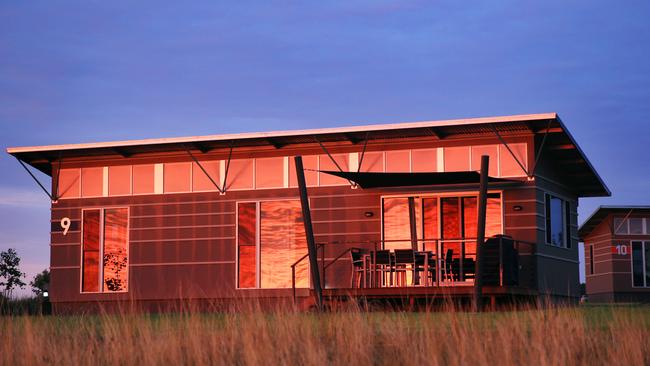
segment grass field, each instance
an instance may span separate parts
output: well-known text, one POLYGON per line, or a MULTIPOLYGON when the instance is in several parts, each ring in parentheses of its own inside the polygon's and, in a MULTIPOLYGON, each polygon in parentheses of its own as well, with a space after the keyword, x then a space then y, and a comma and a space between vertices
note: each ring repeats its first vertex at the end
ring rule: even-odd
POLYGON ((421 365, 523 365, 639 365, 650 364, 650 307, 575 307, 571 308, 552 308, 478 314, 463 312, 363 312, 356 309, 319 315, 289 311, 262 312, 251 310, 228 313, 204 314, 192 312, 170 315, 141 315, 132 314, 64 317, 0 317, 0 365, 35 364, 93 365, 100 364, 157 364, 284 365, 349 365, 421 365))

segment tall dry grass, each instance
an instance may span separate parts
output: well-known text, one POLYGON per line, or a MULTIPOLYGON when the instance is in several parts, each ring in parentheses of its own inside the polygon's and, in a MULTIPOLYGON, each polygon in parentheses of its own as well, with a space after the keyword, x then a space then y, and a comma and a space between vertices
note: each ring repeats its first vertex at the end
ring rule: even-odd
POLYGON ((178 314, 138 314, 130 313, 61 317, 0 317, 0 362, 4 365, 36 364, 90 365, 103 364, 148 365, 153 364, 290 365, 369 365, 423 364, 430 365, 599 365, 608 364, 639 365, 650 364, 650 309, 641 307, 552 308, 504 312, 476 314, 456 311, 442 312, 364 312, 357 309, 320 314, 302 313, 289 310, 259 311, 253 308, 212 314, 184 311, 178 314))

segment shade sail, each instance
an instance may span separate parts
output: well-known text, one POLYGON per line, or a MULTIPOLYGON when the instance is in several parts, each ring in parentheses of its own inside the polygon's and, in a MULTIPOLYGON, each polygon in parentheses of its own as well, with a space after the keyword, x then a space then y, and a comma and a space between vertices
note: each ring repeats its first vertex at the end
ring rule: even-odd
MULTIPOLYGON (((416 173, 390 172, 385 173, 379 172, 356 172, 334 171, 319 171, 322 173, 328 174, 343 178, 353 182, 363 189, 378 188, 447 185, 457 185, 480 184, 480 174, 475 171, 449 172, 420 172, 416 173)), ((521 183, 520 181, 489 177, 489 183, 521 183)))

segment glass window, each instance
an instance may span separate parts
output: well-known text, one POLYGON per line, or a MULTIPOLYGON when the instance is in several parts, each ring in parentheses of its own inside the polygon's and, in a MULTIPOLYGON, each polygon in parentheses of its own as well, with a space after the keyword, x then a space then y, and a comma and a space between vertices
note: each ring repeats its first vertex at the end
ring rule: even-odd
MULTIPOLYGON (((260 203, 260 288, 288 288, 292 286, 291 265, 307 253, 307 245, 302 216, 300 201, 293 200, 289 201, 265 201, 260 203)), ((305 258, 296 268, 296 287, 301 288, 309 287, 309 262, 305 258)))
POLYGON ((125 291, 128 287, 128 242, 127 237, 128 231, 128 212, 127 208, 112 208, 104 210, 104 237, 103 260, 103 274, 104 292, 116 292, 125 291))
POLYGON ((83 233, 82 252, 82 292, 119 292, 128 290, 128 208, 111 208, 109 209, 102 209, 84 210, 82 218, 83 233))
POLYGON ((284 157, 274 157, 272 158, 261 158, 255 160, 255 164, 256 188, 280 188, 284 186, 284 157))
POLYGON ((593 245, 590 245, 589 248, 590 274, 595 274, 594 263, 594 252, 593 245))
POLYGON ((133 194, 154 194, 154 174, 155 166, 152 164, 148 164, 146 165, 135 165, 132 167, 133 183, 133 194))
POLYGON ((396 172, 410 172, 410 151, 387 151, 385 154, 386 163, 385 161, 386 171, 391 173, 396 172))
POLYGON ((254 177, 253 172, 254 163, 253 159, 240 159, 236 160, 231 160, 228 168, 226 189, 235 189, 246 190, 253 189, 253 183, 254 177))
POLYGON ((82 197, 99 197, 103 195, 103 167, 95 167, 91 168, 81 168, 82 197))
MULTIPOLYGON (((383 215, 384 249, 408 249, 412 248, 409 210, 408 197, 397 197, 393 198, 383 198, 383 215)), ((421 222, 421 201, 418 197, 414 199, 416 215, 416 223, 421 222)), ((421 240, 421 226, 417 224, 417 238, 421 240)))
POLYGON ((182 163, 165 163, 163 169, 164 183, 163 185, 165 193, 190 192, 191 178, 191 162, 184 162, 182 163))
POLYGON ((257 221, 257 204, 254 202, 238 203, 238 288, 252 288, 256 287, 256 263, 257 221))
MULTIPOLYGON (((296 200, 247 202, 238 204, 238 288, 290 288, 292 284, 291 266, 307 253, 307 247, 300 201, 296 200), (255 259, 259 253, 259 264, 255 259), (259 227, 259 235, 256 233, 259 227)), ((296 267, 296 287, 303 288, 309 287, 309 259, 304 259, 296 267)))
POLYGON ((490 193, 487 198, 486 219, 485 237, 488 238, 497 235, 503 234, 502 225, 502 218, 501 199, 501 195, 498 193, 490 193))
POLYGON ((466 146, 460 147, 444 147, 444 160, 445 172, 464 171, 470 171, 470 148, 466 146))
MULTIPOLYGON (((320 180, 319 184, 320 186, 349 184, 349 182, 345 179, 334 176, 329 174, 321 173, 319 178, 320 180)), ((339 169, 336 165, 328 155, 320 155, 319 157, 320 171, 339 171, 339 169)), ((342 171, 349 171, 349 154, 332 154, 332 158, 335 160, 342 171)))
POLYGON ((566 248, 571 248, 572 239, 571 214, 571 207, 570 202, 566 201, 564 201, 564 206, 565 214, 564 218, 565 222, 566 244, 566 248))
POLYGON ((441 199, 441 204, 442 238, 444 239, 458 239, 462 238, 460 216, 459 197, 445 197, 441 199))
MULTIPOLYGON (((307 186, 318 186, 318 156, 302 156, 305 179, 307 186)), ((289 171, 290 187, 298 187, 295 168, 295 161, 292 156, 289 160, 289 171)))
POLYGON ((477 197, 462 197, 463 211, 463 237, 468 238, 476 238, 478 229, 478 201, 477 197))
POLYGON ((422 198, 423 204, 423 217, 424 235, 426 250, 437 252, 436 243, 434 240, 440 239, 439 229, 438 214, 438 198, 422 198), (433 241, 428 241, 426 240, 431 240, 433 241))
POLYGON ((100 280, 99 260, 100 256, 100 210, 84 210, 82 220, 83 233, 82 252, 82 292, 98 292, 100 280))
POLYGON ((411 161, 412 172, 437 172, 437 149, 424 149, 422 150, 412 150, 411 155, 412 163, 411 161))
POLYGON ((361 160, 361 153, 359 153, 359 158, 361 166, 360 171, 363 172, 384 172, 384 156, 383 152, 366 152, 363 156, 363 160, 361 160))
POLYGON ((131 195, 131 166, 110 166, 108 174, 109 178, 108 179, 109 187, 108 185, 109 196, 131 195))
POLYGON ((195 162, 192 163, 192 190, 197 192, 204 191, 216 191, 218 190, 214 183, 220 186, 222 182, 220 175, 220 161, 200 161, 201 167, 195 162))
POLYGON ((621 218, 614 218, 613 222, 614 228, 614 232, 618 235, 627 235, 629 232, 628 220, 621 218))
POLYGON ((644 252, 644 243, 639 241, 633 241, 632 244, 632 269, 633 285, 636 287, 643 287, 646 285, 645 281, 645 276, 644 272, 645 268, 644 254, 648 254, 644 252))
POLYGON ((512 155, 505 145, 499 145, 500 153, 500 168, 502 177, 512 177, 525 176, 528 174, 518 165, 517 161, 518 160, 528 170, 527 155, 527 143, 516 143, 512 144, 508 144, 508 146, 512 152, 512 155), (517 160, 512 156, 514 154, 517 158, 517 160))
POLYGON ((546 240, 548 244, 560 247, 566 247, 565 218, 563 205, 564 203, 562 199, 546 194, 546 240))
POLYGON ((58 181, 58 196, 61 198, 78 198, 80 195, 80 169, 61 169, 59 174, 58 181))
POLYGON ((499 173, 498 145, 493 145, 489 146, 474 146, 471 148, 472 152, 471 170, 476 171, 480 171, 481 167, 481 157, 485 155, 489 156, 489 175, 493 177, 497 177, 499 173))
POLYGON ((630 234, 633 235, 641 235, 644 233, 643 230, 643 219, 641 218, 630 218, 629 221, 629 226, 630 234))

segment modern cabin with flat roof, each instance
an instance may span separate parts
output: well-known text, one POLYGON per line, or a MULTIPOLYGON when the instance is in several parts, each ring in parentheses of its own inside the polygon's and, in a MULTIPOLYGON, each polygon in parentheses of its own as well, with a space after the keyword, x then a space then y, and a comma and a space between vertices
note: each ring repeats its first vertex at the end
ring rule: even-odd
POLYGON ((579 229, 579 237, 584 244, 585 258, 586 291, 589 301, 596 302, 650 302, 650 206, 601 206, 591 215, 579 229))
POLYGON ((308 303, 319 286, 325 301, 347 299, 428 300, 448 297, 469 298, 478 282, 489 299, 546 297, 574 302, 579 296, 579 276, 577 210, 579 197, 607 196, 611 193, 556 113, 321 129, 14 148, 7 149, 30 172, 34 168, 52 177, 51 189, 44 189, 51 200, 51 299, 55 312, 63 313, 133 302, 154 310, 186 300, 227 303, 249 299, 265 301, 308 303), (479 203, 481 156, 489 156, 488 188, 484 207, 479 203), (478 243, 479 206, 485 208, 485 241, 478 243), (481 282, 477 280, 477 251, 481 250, 481 282), (314 248, 309 250, 309 238, 313 238, 314 248))

